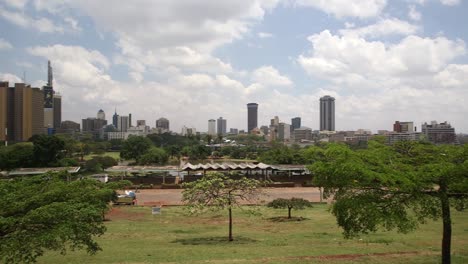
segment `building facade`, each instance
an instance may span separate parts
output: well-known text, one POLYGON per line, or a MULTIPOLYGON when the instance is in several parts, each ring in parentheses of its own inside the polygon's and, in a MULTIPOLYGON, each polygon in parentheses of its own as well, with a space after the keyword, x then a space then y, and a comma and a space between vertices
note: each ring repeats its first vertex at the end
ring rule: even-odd
POLYGON ((168 119, 163 117, 156 120, 156 128, 159 132, 160 133, 165 133, 170 131, 170 123, 168 119))
POLYGON ((97 113, 97 119, 105 120, 106 119, 105 117, 105 113, 101 108, 97 113))
POLYGON ((216 125, 216 120, 212 119, 208 120, 208 132, 207 132, 208 134, 213 136, 216 135, 216 130, 217 132, 216 125))
POLYGON ((247 119, 248 117, 247 131, 249 134, 251 130, 252 130, 258 126, 258 104, 256 103, 251 103, 247 104, 247 110, 248 114, 247 119))
POLYGON ((53 124, 54 129, 58 129, 61 127, 62 117, 62 103, 61 105, 62 99, 60 94, 56 94, 54 95, 53 104, 54 104, 53 111, 53 124))
POLYGON ((119 116, 117 122, 117 127, 116 127, 118 132, 127 132, 128 128, 130 127, 129 124, 129 117, 127 116, 119 116))
POLYGON ((455 129, 446 121, 440 124, 435 121, 432 121, 431 124, 423 123, 421 133, 424 135, 425 139, 434 144, 452 144, 456 143, 456 136, 455 129))
POLYGON ((325 96, 320 98, 320 130, 323 131, 335 131, 335 98, 327 95, 325 96))
POLYGON ((227 131, 227 120, 222 118, 223 117, 219 117, 217 120, 217 134, 220 135, 225 135, 227 131))
POLYGON ((301 127, 301 118, 299 117, 294 117, 296 118, 292 118, 291 121, 291 126, 292 130, 293 130, 297 129, 301 127))
POLYGON ((415 132, 414 122, 405 122, 395 121, 394 125, 393 126, 393 131, 399 133, 410 133, 415 132))

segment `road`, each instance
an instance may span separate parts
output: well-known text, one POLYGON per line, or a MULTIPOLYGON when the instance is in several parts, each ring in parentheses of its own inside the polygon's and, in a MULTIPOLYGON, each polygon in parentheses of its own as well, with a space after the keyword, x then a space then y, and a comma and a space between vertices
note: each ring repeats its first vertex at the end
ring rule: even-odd
MULTIPOLYGON (((182 205, 181 199, 182 197, 182 189, 154 189, 148 190, 140 190, 137 194, 137 201, 138 205, 182 205)), ((318 188, 306 187, 295 187, 293 188, 263 188, 264 195, 261 196, 260 201, 268 202, 277 198, 290 198, 294 197, 306 199, 312 202, 320 202, 320 192, 318 188)))

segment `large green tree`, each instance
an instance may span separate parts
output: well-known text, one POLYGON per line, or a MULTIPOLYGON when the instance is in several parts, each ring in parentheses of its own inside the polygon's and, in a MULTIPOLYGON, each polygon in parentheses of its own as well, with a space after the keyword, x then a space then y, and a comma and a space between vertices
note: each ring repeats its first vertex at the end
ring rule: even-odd
POLYGON ((9 170, 22 167, 30 167, 34 166, 34 146, 28 142, 23 143, 18 143, 5 147, 0 148, 0 170, 9 170))
POLYGON ((141 156, 142 156, 149 151, 149 150, 153 145, 152 141, 149 138, 140 136, 130 136, 127 140, 123 142, 120 154, 121 157, 125 159, 135 159, 138 163, 141 156))
POLYGON ((452 222, 450 214, 451 208, 462 209, 466 208, 468 195, 468 147, 443 145, 439 146, 429 144, 410 142, 402 142, 390 147, 371 140, 367 149, 353 151, 345 145, 331 144, 319 156, 323 157, 308 168, 314 173, 316 185, 324 187, 325 196, 333 196, 335 202, 332 208, 332 213, 336 216, 338 224, 344 229, 344 236, 351 237, 361 233, 376 232, 379 228, 396 229, 401 232, 407 232, 416 228, 418 224, 424 223, 426 219, 435 219, 442 218, 443 227, 442 242, 442 264, 450 263, 451 233, 452 222))
POLYGON ((103 214, 109 209, 109 202, 116 199, 115 189, 123 186, 116 184, 106 184, 93 180, 83 180, 67 182, 63 179, 67 178, 66 173, 50 173, 42 175, 22 178, 6 181, 0 181, 0 262, 6 263, 33 262, 47 250, 56 250, 64 254, 68 250, 83 249, 92 254, 101 249, 95 241, 93 237, 102 235, 106 229, 103 223, 103 214))
POLYGON ((182 200, 188 205, 189 212, 194 213, 199 213, 209 209, 214 211, 228 209, 229 227, 228 241, 233 241, 232 228, 232 209, 235 207, 239 207, 242 201, 247 202, 254 202, 259 196, 261 192, 259 191, 260 182, 256 180, 247 178, 233 179, 222 173, 215 172, 206 174, 203 178, 194 182, 182 184, 184 188, 182 200))
POLYGON ((141 156, 139 163, 143 165, 147 165, 154 164, 162 165, 166 164, 169 158, 169 157, 164 149, 155 147, 152 147, 148 152, 141 156))
POLYGON ((65 154, 65 142, 60 138, 56 136, 46 135, 36 135, 31 137, 30 141, 32 141, 34 146, 34 156, 37 166, 52 166, 57 165, 57 161, 62 158, 65 154))

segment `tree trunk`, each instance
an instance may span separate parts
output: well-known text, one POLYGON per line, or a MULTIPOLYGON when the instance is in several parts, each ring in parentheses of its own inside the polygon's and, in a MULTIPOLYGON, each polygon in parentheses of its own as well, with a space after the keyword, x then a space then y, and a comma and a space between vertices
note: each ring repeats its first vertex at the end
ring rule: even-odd
POLYGON ((288 207, 288 219, 292 218, 291 217, 291 213, 292 207, 288 207))
POLYGON ((440 192, 440 197, 442 209, 443 227, 442 250, 442 264, 451 264, 451 239, 452 229, 451 224, 450 207, 449 200, 447 192, 447 186, 445 181, 441 181, 439 192, 440 192))
POLYGON ((232 209, 230 206, 228 210, 229 212, 229 241, 233 241, 232 230, 232 209))

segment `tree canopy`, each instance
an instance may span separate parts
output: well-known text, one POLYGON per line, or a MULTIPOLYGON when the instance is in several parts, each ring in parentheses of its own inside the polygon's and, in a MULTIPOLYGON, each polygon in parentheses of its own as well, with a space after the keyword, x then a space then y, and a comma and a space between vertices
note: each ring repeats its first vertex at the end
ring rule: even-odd
POLYGON ((134 159, 138 162, 141 156, 143 156, 152 146, 153 145, 150 139, 146 137, 136 136, 130 136, 127 140, 123 142, 121 149, 120 156, 125 159, 134 159))
POLYGON ((267 206, 272 208, 279 209, 284 209, 284 208, 288 209, 288 219, 291 219, 291 210, 293 209, 298 210, 302 210, 308 207, 312 207, 312 203, 307 200, 300 198, 296 198, 294 197, 289 199, 281 198, 276 199, 268 203, 267 206))
POLYGON ((222 173, 215 172, 213 173, 208 173, 202 178, 194 182, 184 183, 183 200, 188 206, 189 213, 199 213, 208 210, 220 210, 227 209, 229 214, 229 233, 228 240, 233 242, 232 227, 232 209, 239 206, 243 200, 253 202, 259 197, 260 193, 259 188, 260 184, 257 180, 245 178, 237 179, 233 179, 222 173))
POLYGON ((33 151, 37 166, 52 166, 65 155, 64 148, 65 150, 65 142, 60 138, 56 136, 46 135, 36 135, 30 138, 33 143, 34 147, 33 151))
POLYGON ((7 181, 0 181, 0 233, 0 262, 10 263, 25 262, 33 262, 47 250, 56 250, 64 254, 67 250, 84 249, 91 255, 101 249, 93 238, 102 235, 106 229, 103 223, 103 214, 108 208, 108 203, 116 198, 115 188, 122 188, 120 184, 107 185, 95 180, 81 180, 69 182, 63 181, 68 176, 64 173, 50 173, 32 177, 19 178, 7 181))
POLYGON ((438 146, 430 144, 411 142, 401 142, 391 146, 384 145, 375 141, 370 141, 368 148, 354 151, 344 144, 329 144, 324 151, 315 156, 318 160, 308 168, 314 173, 315 184, 323 186, 325 196, 333 196, 335 202, 332 208, 332 213, 336 216, 338 224, 344 229, 344 236, 349 237, 356 236, 361 233, 376 232, 378 228, 395 229, 401 232, 407 232, 413 230, 427 219, 434 219, 443 218, 442 263, 450 263, 451 224, 450 211, 451 206, 457 209, 466 208, 468 200, 468 147, 453 146, 445 145, 438 146))

